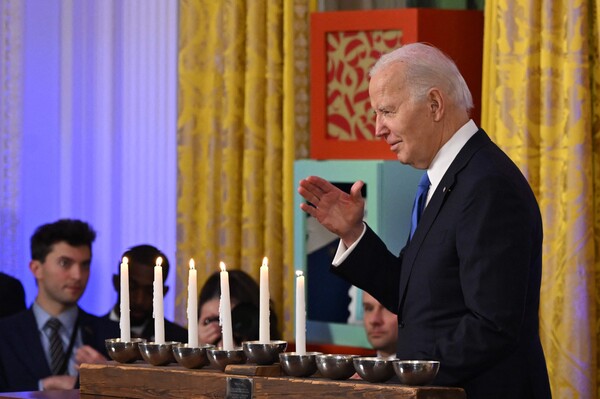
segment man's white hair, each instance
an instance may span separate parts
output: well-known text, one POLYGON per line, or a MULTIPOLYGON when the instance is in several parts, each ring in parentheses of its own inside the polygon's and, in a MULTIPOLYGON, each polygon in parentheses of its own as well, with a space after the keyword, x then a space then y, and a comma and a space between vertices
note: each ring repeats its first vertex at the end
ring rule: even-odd
POLYGON ((412 96, 417 100, 425 98, 430 88, 437 87, 444 91, 454 101, 455 105, 464 109, 468 114, 473 107, 473 100, 469 89, 463 77, 452 59, 435 47, 424 43, 407 44, 384 55, 377 61, 369 73, 371 77, 390 64, 399 62, 404 64, 404 81, 408 85, 412 96))

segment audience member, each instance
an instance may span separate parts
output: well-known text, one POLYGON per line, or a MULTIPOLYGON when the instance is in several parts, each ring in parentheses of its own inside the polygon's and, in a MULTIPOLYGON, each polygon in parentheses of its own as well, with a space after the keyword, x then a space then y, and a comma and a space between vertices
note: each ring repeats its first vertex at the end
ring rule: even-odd
POLYGON ((118 325, 87 313, 76 305, 88 284, 92 254, 92 243, 97 235, 89 224, 78 220, 63 219, 50 224, 40 225, 31 238, 31 259, 29 267, 37 283, 37 295, 32 306, 27 310, 0 320, 0 392, 60 389, 71 389, 76 386, 79 363, 106 362, 105 339, 118 337, 118 325))
MULTIPOLYGON (((137 245, 126 250, 118 261, 119 266, 123 257, 127 257, 129 266, 129 291, 131 331, 132 337, 143 338, 149 341, 154 341, 153 298, 154 267, 158 256, 162 257, 163 283, 167 279, 169 268, 169 261, 165 254, 152 245, 137 245)), ((165 319, 164 325, 165 331, 165 339, 168 341, 187 342, 188 336, 185 328, 165 319)), ((118 297, 116 302, 111 311, 104 317, 117 322, 120 318, 120 267, 118 267, 119 273, 113 275, 113 285, 118 297)), ((163 285, 163 295, 166 295, 169 289, 168 285, 163 285)))
POLYGON ((371 295, 363 290, 363 321, 368 341, 377 352, 377 357, 395 357, 396 353, 398 330, 397 315, 388 310, 371 295))
MULTIPOLYGON (((260 288, 254 279, 242 270, 229 270, 230 298, 232 309, 232 326, 234 343, 239 347, 243 341, 259 340, 259 304, 260 288)), ((219 324, 220 280, 219 272, 214 272, 207 280, 201 290, 199 297, 199 311, 198 328, 199 342, 222 346, 221 326, 219 324)), ((270 334, 271 340, 281 339, 277 326, 277 317, 271 306, 270 317, 270 334)))
POLYGON ((26 309, 25 296, 25 292, 22 283, 17 279, 7 274, 0 272, 0 318, 14 314, 26 309))

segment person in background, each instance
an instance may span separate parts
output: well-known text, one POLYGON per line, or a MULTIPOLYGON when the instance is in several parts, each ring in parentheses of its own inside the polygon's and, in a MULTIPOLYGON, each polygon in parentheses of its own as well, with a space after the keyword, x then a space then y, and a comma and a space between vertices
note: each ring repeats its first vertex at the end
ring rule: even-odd
POLYGON ((363 303, 363 322, 368 341, 377 352, 377 356, 386 358, 395 357, 397 344, 398 330, 397 316, 386 308, 367 292, 363 291, 362 301, 363 303))
POLYGON ((26 309, 25 296, 25 292, 22 283, 17 279, 7 274, 0 272, 0 318, 14 314, 26 309))
MULTIPOLYGON (((243 341, 259 340, 259 314, 260 288, 254 279, 248 274, 241 270, 229 270, 230 298, 232 310, 232 325, 234 344, 239 347, 243 341)), ((209 276, 202 288, 199 297, 198 335, 200 343, 222 346, 221 326, 219 324, 220 282, 220 275, 218 271, 209 276)), ((270 318, 270 334, 271 340, 280 339, 277 323, 277 317, 271 305, 270 318)))
MULTIPOLYGON (((131 331, 132 337, 143 338, 149 341, 154 341, 153 298, 154 269, 158 256, 162 257, 163 284, 167 278, 169 270, 169 261, 163 252, 151 245, 144 244, 134 246, 125 251, 119 259, 118 266, 119 273, 113 275, 113 286, 117 294, 117 301, 109 313, 104 317, 116 322, 120 321, 120 264, 124 256, 128 258, 129 270, 129 290, 131 331)), ((166 341, 188 342, 187 329, 166 319, 164 323, 165 333, 166 341)), ((163 295, 167 294, 170 287, 163 285, 163 295)))
POLYGON ((96 233, 89 224, 79 220, 62 219, 52 223, 39 226, 31 238, 31 259, 29 267, 36 281, 38 291, 33 305, 27 310, 0 320, 0 392, 69 389, 76 387, 79 363, 102 363, 107 361, 105 339, 118 337, 119 331, 116 324, 87 313, 77 305, 88 284, 92 254, 92 246, 96 233))
POLYGON ((401 359, 440 360, 440 368, 433 385, 464 387, 468 399, 519 398, 550 398, 551 394, 545 358, 539 335, 539 315, 543 230, 541 214, 534 193, 520 170, 510 159, 468 115, 473 103, 470 91, 454 62, 434 46, 412 42, 381 57, 370 71, 369 94, 375 120, 375 136, 384 140, 400 162, 425 171, 420 182, 407 243, 399 254, 391 253, 384 243, 364 221, 364 199, 361 194, 362 181, 354 182, 349 195, 321 177, 311 176, 300 181, 298 192, 307 202, 299 206, 340 238, 338 250, 333 260, 331 271, 371 294, 387 308, 397 310, 398 322, 397 357, 401 359))

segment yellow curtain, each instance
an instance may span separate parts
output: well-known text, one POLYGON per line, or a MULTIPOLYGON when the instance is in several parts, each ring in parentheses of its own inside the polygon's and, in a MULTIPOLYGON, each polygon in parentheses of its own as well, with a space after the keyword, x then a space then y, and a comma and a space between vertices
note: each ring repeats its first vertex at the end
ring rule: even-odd
POLYGON ((545 230, 543 273, 540 310, 540 330, 547 361, 553 396, 557 398, 592 398, 597 396, 598 319, 598 279, 600 266, 595 253, 600 237, 600 168, 600 130, 599 67, 598 18, 596 0, 571 1, 567 0, 486 0, 482 106, 482 126, 519 166, 533 187, 541 208, 545 230))
POLYGON ((219 261, 225 262, 229 269, 243 269, 257 280, 263 256, 269 257, 271 295, 285 338, 293 337, 293 323, 288 310, 293 307, 293 162, 295 157, 305 155, 308 150, 308 49, 308 0, 227 1, 191 0, 180 2, 178 150, 177 254, 176 321, 186 325, 187 267, 189 258, 195 258, 200 287, 209 275, 218 270, 219 261))

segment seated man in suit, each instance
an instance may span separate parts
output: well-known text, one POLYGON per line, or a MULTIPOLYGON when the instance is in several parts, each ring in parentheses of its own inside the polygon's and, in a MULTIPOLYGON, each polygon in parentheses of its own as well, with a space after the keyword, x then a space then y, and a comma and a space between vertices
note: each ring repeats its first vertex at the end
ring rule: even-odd
POLYGON ((17 279, 7 274, 0 272, 0 318, 14 314, 26 309, 25 294, 22 283, 17 279))
MULTIPOLYGON (((163 282, 166 281, 169 269, 169 262, 165 254, 155 247, 150 245, 137 245, 127 250, 119 260, 119 266, 123 257, 127 257, 129 266, 129 288, 131 332, 133 337, 144 338, 149 341, 154 341, 153 300, 154 267, 158 256, 162 257, 163 282)), ((188 338, 187 329, 165 319, 165 340, 187 343, 188 338)), ((113 285, 118 295, 117 301, 110 312, 104 317, 117 322, 120 318, 120 267, 119 274, 113 274, 113 285)), ((162 293, 166 295, 169 287, 164 284, 162 293)))
POLYGON ((31 237, 31 259, 29 267, 36 280, 38 291, 33 305, 27 310, 0 320, 0 392, 58 389, 71 389, 76 387, 79 363, 83 362, 106 361, 105 339, 119 337, 118 324, 86 313, 77 304, 88 283, 92 254, 91 247, 96 233, 87 223, 77 220, 63 219, 56 222, 40 226, 31 237))
POLYGON ((377 357, 395 357, 397 344, 398 328, 397 315, 387 309, 367 292, 363 291, 363 322, 368 341, 377 352, 377 357))

